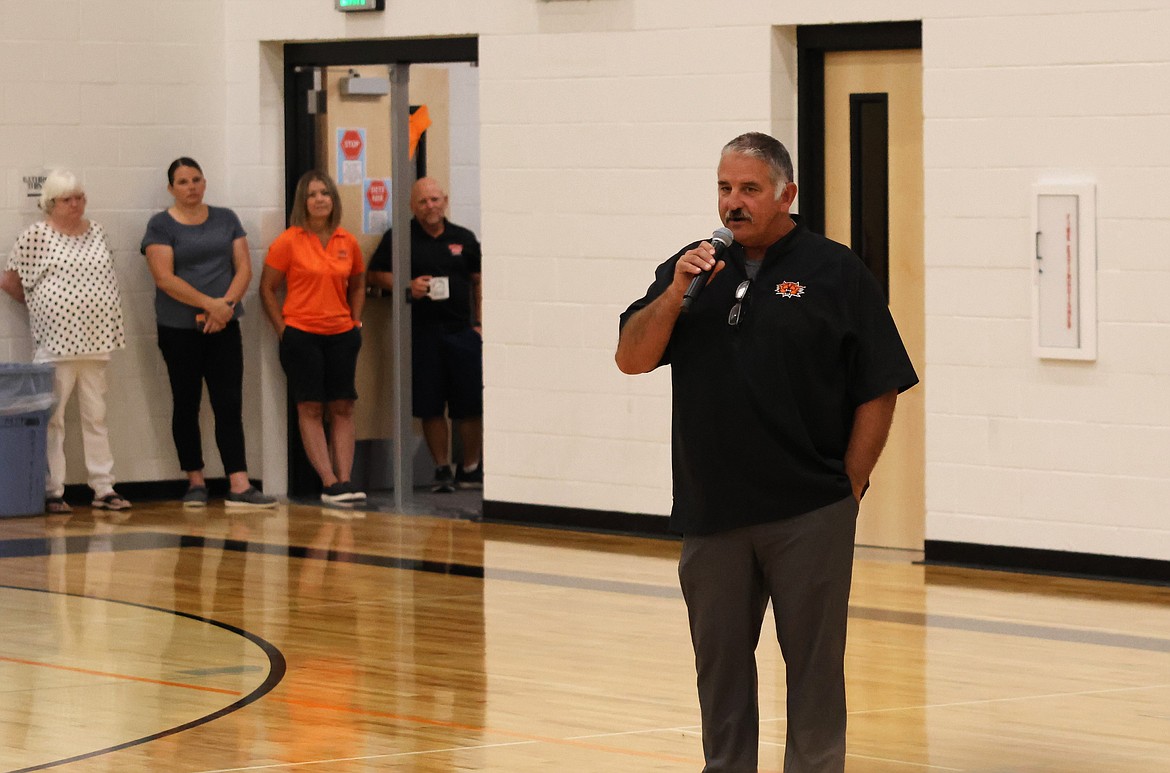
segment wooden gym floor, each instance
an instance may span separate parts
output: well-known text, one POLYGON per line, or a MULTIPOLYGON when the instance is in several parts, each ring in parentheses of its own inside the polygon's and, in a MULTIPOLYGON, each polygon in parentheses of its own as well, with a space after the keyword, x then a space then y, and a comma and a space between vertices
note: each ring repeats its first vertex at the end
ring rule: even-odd
MULTIPOLYGON (((702 767, 692 656, 676 574, 677 542, 475 523, 471 520, 283 505, 273 512, 226 513, 220 503, 196 513, 167 504, 138 504, 123 521, 78 508, 72 517, 0 518, 0 771, 374 771, 544 773, 622 771, 697 771, 702 767)), ((856 566, 848 657, 850 773, 988 772, 1009 773, 1140 773, 1170 770, 1170 588, 924 566, 909 554, 860 549, 856 566)), ((785 736, 783 670, 767 621, 761 648, 761 771, 780 771, 785 736)))

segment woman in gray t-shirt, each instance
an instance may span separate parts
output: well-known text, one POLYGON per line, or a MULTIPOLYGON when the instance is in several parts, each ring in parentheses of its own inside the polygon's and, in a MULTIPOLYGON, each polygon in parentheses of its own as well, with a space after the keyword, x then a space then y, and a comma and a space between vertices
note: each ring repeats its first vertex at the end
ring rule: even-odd
POLYGON ((173 396, 172 432, 182 470, 187 474, 189 487, 182 500, 185 507, 202 507, 208 502, 199 418, 203 386, 205 382, 215 418, 215 438, 230 488, 225 504, 230 507, 272 507, 277 502, 253 487, 247 474, 242 414, 243 353, 238 318, 244 313, 241 301, 252 279, 251 263, 246 234, 237 216, 230 209, 208 206, 202 201, 207 185, 200 167, 192 158, 180 157, 168 168, 168 189, 174 198, 174 205, 150 218, 141 246, 156 284, 155 305, 159 346, 166 363, 173 396))

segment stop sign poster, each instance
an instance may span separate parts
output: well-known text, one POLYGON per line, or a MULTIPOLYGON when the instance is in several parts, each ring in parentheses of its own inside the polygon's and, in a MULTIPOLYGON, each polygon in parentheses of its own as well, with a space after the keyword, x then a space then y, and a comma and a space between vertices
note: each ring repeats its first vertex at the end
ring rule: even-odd
POLYGON ((339 185, 360 185, 364 179, 366 166, 366 129, 340 128, 337 131, 337 160, 338 166, 336 180, 339 185))
POLYGON ((365 234, 380 234, 389 229, 391 214, 391 180, 386 178, 365 179, 363 195, 363 229, 365 234))

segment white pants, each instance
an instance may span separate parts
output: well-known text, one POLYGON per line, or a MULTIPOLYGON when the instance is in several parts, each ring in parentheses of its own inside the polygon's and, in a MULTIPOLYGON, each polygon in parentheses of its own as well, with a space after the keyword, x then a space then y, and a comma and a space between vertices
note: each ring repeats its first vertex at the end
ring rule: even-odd
POLYGON ((48 476, 46 480, 46 497, 61 497, 64 492, 66 470, 64 414, 70 397, 76 386, 82 427, 84 455, 88 473, 88 483, 97 498, 113 492, 113 458, 110 450, 106 420, 107 360, 83 360, 61 360, 55 362, 54 392, 58 401, 47 427, 48 476))

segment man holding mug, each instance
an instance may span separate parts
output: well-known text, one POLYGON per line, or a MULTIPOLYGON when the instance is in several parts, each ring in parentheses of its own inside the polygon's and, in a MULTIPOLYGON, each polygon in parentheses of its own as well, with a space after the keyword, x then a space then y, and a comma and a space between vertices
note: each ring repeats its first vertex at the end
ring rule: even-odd
MULTIPOLYGON (((412 305, 412 414, 422 422, 423 434, 436 467, 432 492, 451 493, 457 487, 482 487, 482 401, 481 246, 472 231, 447 221, 448 196, 434 178, 421 178, 413 185, 411 199, 411 280, 406 298, 412 305), (451 468, 449 419, 457 422, 463 457, 454 472, 451 468)), ((392 266, 392 232, 387 231, 370 260, 367 283, 389 291, 395 287, 392 266)))

